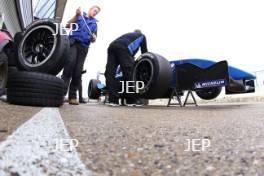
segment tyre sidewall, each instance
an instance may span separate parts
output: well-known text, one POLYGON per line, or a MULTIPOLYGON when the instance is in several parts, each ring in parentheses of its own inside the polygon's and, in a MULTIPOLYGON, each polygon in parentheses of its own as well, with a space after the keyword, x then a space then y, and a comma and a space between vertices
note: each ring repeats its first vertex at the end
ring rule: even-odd
POLYGON ((52 75, 34 72, 18 71, 11 73, 8 79, 7 90, 7 101, 12 104, 31 106, 57 107, 62 105, 64 97, 63 92, 64 84, 63 80, 52 75))
POLYGON ((98 89, 97 84, 102 82, 99 81, 101 80, 94 79, 91 79, 89 83, 88 90, 88 95, 90 99, 98 99, 100 97, 101 91, 102 90, 98 89))
POLYGON ((22 70, 31 71, 35 71, 39 72, 52 74, 54 75, 58 74, 61 70, 66 59, 64 58, 68 52, 69 48, 69 42, 66 35, 61 35, 60 26, 61 28, 61 26, 59 22, 54 20, 49 20, 45 19, 43 20, 39 20, 34 22, 29 26, 27 28, 19 45, 18 50, 18 67, 22 70), (38 66, 34 67, 27 65, 22 52, 23 52, 23 47, 28 36, 27 35, 33 31, 36 27, 40 26, 43 25, 50 27, 55 31, 57 31, 57 26, 59 27, 59 31, 56 35, 57 43, 53 52, 48 60, 44 63, 38 66), (58 24, 60 25, 55 25, 58 24))
POLYGON ((138 94, 139 97, 147 99, 151 99, 162 98, 167 91, 168 91, 170 82, 172 77, 172 71, 169 62, 163 57, 157 54, 151 53, 147 53, 140 56, 140 57, 136 62, 135 66, 133 70, 133 81, 138 81, 136 80, 134 75, 135 75, 137 63, 141 62, 142 60, 146 60, 146 59, 152 63, 153 75, 146 89, 142 93, 138 94))

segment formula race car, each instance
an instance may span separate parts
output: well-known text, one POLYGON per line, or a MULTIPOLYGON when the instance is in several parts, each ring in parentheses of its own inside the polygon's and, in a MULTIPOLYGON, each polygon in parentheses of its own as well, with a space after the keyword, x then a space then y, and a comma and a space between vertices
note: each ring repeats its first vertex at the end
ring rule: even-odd
MULTIPOLYGON (((215 99, 220 93, 223 87, 225 87, 225 94, 235 94, 255 92, 254 80, 257 78, 252 74, 237 68, 228 65, 227 61, 222 61, 218 62, 202 59, 190 59, 169 61, 160 55, 148 52, 141 55, 136 61, 133 70, 132 82, 143 82, 144 86, 137 90, 135 96, 146 99, 170 98, 174 90, 179 96, 183 95, 183 92, 188 90, 195 91, 198 97, 205 100, 215 99)), ((97 99, 101 95, 107 92, 107 88, 99 80, 93 79, 89 81, 88 93, 89 99, 97 99)), ((122 81, 122 73, 121 69, 117 69, 116 79, 122 81)))

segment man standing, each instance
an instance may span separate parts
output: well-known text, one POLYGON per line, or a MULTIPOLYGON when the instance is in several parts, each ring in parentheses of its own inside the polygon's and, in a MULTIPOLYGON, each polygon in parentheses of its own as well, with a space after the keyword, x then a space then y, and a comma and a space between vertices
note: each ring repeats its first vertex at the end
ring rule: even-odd
POLYGON ((70 42, 70 56, 68 57, 64 67, 62 78, 65 82, 65 95, 67 92, 70 84, 69 93, 69 104, 73 105, 77 105, 79 104, 76 98, 77 90, 80 83, 83 69, 83 67, 90 43, 96 42, 97 32, 97 21, 95 17, 100 11, 100 7, 96 6, 93 6, 89 9, 88 14, 81 12, 80 8, 77 9, 74 17, 71 20, 70 19, 65 27, 70 28, 71 24, 75 23, 69 36, 70 42))
MULTIPOLYGON (((141 48, 141 52, 142 54, 148 51, 147 48, 147 44, 145 35, 142 34, 140 30, 135 30, 134 32, 125 34, 115 40, 109 45, 108 50, 108 55, 105 74, 106 81, 106 85, 109 90, 109 105, 114 106, 119 106, 119 100, 120 96, 118 93, 120 85, 120 84, 115 78, 116 72, 118 65, 120 65, 122 70, 123 76, 124 81, 130 81, 132 76, 132 71, 134 63, 134 57, 138 50, 141 48)), ((133 105, 137 102, 135 97, 126 95, 126 101, 127 105, 133 105)))

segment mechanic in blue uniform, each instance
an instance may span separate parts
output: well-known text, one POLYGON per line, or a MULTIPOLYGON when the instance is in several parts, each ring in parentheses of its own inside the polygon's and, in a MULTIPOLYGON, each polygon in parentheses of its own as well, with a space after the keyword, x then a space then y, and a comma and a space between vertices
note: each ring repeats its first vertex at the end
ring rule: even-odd
MULTIPOLYGON (((108 55, 105 74, 106 82, 106 87, 108 88, 109 92, 109 105, 114 106, 118 106, 119 104, 119 99, 122 95, 117 94, 120 90, 120 82, 118 82, 115 78, 116 72, 118 65, 120 65, 122 70, 123 76, 124 81, 130 81, 132 76, 132 71, 134 63, 134 57, 140 48, 142 54, 146 52, 148 52, 146 38, 144 34, 142 34, 140 30, 135 30, 134 32, 128 33, 121 36, 115 40, 109 45, 108 50, 108 55)), ((129 105, 135 105, 137 100, 133 95, 134 94, 126 94, 126 104, 129 105)))
POLYGON ((73 105, 77 105, 79 104, 76 98, 77 90, 80 84, 82 75, 83 67, 88 51, 89 45, 96 41, 97 33, 97 21, 94 17, 100 12, 101 8, 97 6, 93 6, 89 9, 88 14, 81 12, 80 8, 77 9, 75 15, 72 19, 68 21, 66 27, 69 28, 72 26, 72 30, 69 35, 70 43, 70 53, 65 64, 63 72, 62 78, 65 82, 65 95, 67 92, 69 86, 69 104, 73 105), (85 23, 84 18, 88 26, 88 28, 85 23), (78 25, 74 25, 74 23, 77 24, 78 25))

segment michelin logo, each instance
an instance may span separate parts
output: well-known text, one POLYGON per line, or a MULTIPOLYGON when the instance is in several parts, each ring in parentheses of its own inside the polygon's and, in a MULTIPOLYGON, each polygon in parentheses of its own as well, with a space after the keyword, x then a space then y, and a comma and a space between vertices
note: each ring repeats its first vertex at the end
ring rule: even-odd
POLYGON ((195 83, 195 89, 198 89, 212 87, 216 87, 225 86, 226 84, 226 80, 224 79, 220 79, 218 80, 214 80, 199 82, 195 83))

